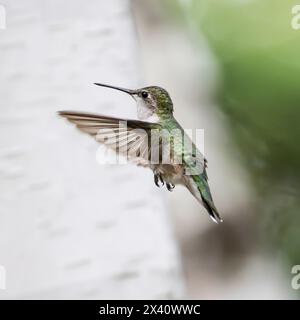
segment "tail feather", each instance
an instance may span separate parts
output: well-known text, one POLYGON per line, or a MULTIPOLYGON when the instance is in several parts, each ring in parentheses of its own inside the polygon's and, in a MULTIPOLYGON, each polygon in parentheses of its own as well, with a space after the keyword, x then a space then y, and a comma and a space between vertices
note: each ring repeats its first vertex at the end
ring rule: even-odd
POLYGON ((206 199, 205 199, 201 194, 202 202, 204 206, 208 212, 211 219, 216 223, 224 222, 223 221, 223 219, 221 218, 219 213, 213 203, 213 202, 206 199))
POLYGON ((208 183, 206 178, 207 174, 205 172, 204 176, 203 174, 197 177, 197 184, 199 192, 200 192, 202 201, 204 206, 207 210, 211 218, 214 222, 218 223, 223 221, 218 212, 218 211, 215 206, 213 200, 208 183))
POLYGON ((213 202, 213 201, 208 183, 205 175, 201 175, 185 177, 185 184, 189 190, 194 196, 205 208, 207 210, 210 217, 215 223, 219 223, 223 221, 220 215, 213 202))

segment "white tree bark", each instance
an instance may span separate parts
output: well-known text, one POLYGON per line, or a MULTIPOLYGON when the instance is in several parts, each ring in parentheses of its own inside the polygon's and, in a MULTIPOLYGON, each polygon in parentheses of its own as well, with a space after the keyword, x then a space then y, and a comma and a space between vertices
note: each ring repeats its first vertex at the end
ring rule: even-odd
POLYGON ((1 98, 0 135, 0 263, 6 269, 6 290, 0 290, 0 298, 120 298, 169 298, 181 296, 181 274, 177 250, 168 219, 162 192, 154 186, 151 172, 131 165, 100 166, 96 161, 97 144, 87 136, 83 135, 54 114, 59 109, 73 109, 126 117, 137 117, 134 101, 121 93, 93 86, 93 82, 103 82, 130 87, 140 87, 137 57, 136 35, 128 1, 120 0, 106 1, 90 0, 1 1, 6 8, 7 30, 0 30, 0 94, 1 98))

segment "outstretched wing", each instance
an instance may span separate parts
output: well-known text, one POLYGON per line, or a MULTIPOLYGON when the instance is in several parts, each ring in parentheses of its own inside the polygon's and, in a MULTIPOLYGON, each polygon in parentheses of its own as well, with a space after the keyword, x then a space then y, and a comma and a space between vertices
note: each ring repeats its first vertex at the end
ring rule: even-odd
POLYGON ((57 113, 77 126, 79 130, 92 136, 99 142, 111 149, 124 156, 129 160, 139 165, 147 167, 149 166, 151 158, 151 129, 161 130, 161 126, 158 124, 135 120, 130 120, 105 116, 96 114, 71 111, 61 111, 57 113))

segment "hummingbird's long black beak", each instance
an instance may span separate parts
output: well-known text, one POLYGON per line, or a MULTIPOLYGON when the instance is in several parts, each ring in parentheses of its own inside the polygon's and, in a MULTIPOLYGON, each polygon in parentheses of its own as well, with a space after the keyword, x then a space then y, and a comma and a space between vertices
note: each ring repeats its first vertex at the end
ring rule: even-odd
POLYGON ((95 85, 109 88, 115 89, 126 93, 132 95, 136 93, 136 90, 127 89, 115 86, 104 84, 98 83, 94 83, 95 85))

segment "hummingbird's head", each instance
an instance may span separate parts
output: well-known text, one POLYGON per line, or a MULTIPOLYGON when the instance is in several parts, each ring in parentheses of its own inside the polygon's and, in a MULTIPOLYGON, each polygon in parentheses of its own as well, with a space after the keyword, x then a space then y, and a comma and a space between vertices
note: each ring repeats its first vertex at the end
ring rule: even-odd
POLYGON ((156 86, 152 86, 144 87, 140 89, 132 90, 99 83, 94 83, 100 86, 107 87, 125 92, 129 94, 136 100, 138 107, 138 115, 139 119, 146 120, 151 120, 158 121, 172 116, 173 112, 173 104, 168 92, 164 89, 160 87, 156 86))
POLYGON ((169 117, 173 114, 173 104, 171 99, 167 91, 161 87, 155 86, 149 86, 137 90, 137 97, 133 97, 137 100, 138 104, 142 104, 142 105, 160 118, 164 118, 169 117))

